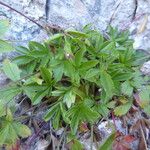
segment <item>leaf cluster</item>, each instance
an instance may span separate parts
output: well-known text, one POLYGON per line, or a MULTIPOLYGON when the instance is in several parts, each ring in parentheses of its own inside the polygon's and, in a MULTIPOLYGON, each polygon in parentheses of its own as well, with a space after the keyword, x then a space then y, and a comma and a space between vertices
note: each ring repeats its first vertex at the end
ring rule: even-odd
POLYGON ((2 101, 9 102, 17 95, 21 93, 26 94, 31 101, 33 106, 34 105, 40 104, 46 100, 49 104, 49 108, 44 117, 45 121, 51 121, 54 129, 57 129, 61 127, 65 124, 65 126, 69 125, 72 134, 76 135, 79 126, 83 121, 91 125, 97 123, 101 117, 108 117, 110 112, 114 111, 117 116, 125 115, 128 112, 132 105, 134 92, 143 87, 143 85, 147 83, 147 78, 143 77, 139 70, 140 66, 148 57, 133 49, 133 41, 129 37, 128 32, 121 33, 116 29, 110 27, 106 38, 98 30, 92 30, 87 24, 81 32, 74 30, 67 30, 61 33, 55 34, 43 43, 33 42, 35 41, 30 41, 28 47, 17 47, 16 50, 20 55, 12 60, 5 60, 2 67, 4 72, 12 81, 12 85, 0 90, 2 101))

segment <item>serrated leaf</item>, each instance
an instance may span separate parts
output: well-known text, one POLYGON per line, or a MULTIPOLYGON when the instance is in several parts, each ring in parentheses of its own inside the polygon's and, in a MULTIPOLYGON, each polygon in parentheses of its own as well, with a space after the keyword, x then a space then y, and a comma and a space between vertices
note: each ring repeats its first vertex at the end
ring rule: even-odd
POLYGON ((100 78, 101 84, 105 91, 107 98, 111 98, 113 96, 114 92, 114 85, 113 81, 111 77, 106 71, 102 70, 100 73, 100 78))
POLYGON ((44 120, 47 121, 51 119, 55 114, 55 112, 59 106, 59 103, 57 103, 57 104, 51 107, 48 111, 44 117, 44 120))
POLYGON ((73 103, 74 105, 76 96, 71 90, 67 92, 66 92, 63 99, 63 103, 64 101, 69 109, 73 103))
POLYGON ((13 81, 16 81, 20 79, 20 75, 21 71, 16 64, 12 63, 8 60, 5 60, 3 64, 3 70, 4 72, 7 76, 9 78, 13 81))
POLYGON ((42 77, 48 85, 50 85, 52 81, 52 72, 50 70, 45 67, 41 67, 40 69, 42 77))
POLYGON ((35 59, 35 58, 29 56, 23 55, 21 56, 17 56, 17 57, 13 59, 13 63, 16 63, 18 65, 24 65, 29 63, 35 59))
POLYGON ((18 122, 14 122, 13 124, 14 128, 16 131, 17 135, 23 138, 25 138, 31 135, 31 131, 27 126, 22 124, 18 122))
POLYGON ((97 78, 100 74, 100 73, 99 69, 91 69, 87 71, 84 77, 86 79, 88 79, 96 76, 97 78))
POLYGON ((71 120, 70 126, 71 128, 72 134, 75 135, 77 131, 79 123, 79 119, 80 120, 78 112, 76 112, 76 113, 71 120))
POLYGON ((131 96, 133 92, 133 88, 130 84, 129 81, 126 81, 122 84, 121 89, 122 93, 128 96, 131 96))
POLYGON ((96 66, 99 62, 100 61, 94 60, 89 60, 91 61, 84 62, 82 63, 79 69, 82 70, 87 70, 91 68, 96 66))
POLYGON ((9 20, 5 19, 1 20, 0 21, 0 37, 3 37, 5 33, 6 33, 8 29, 10 24, 9 25, 9 20))
POLYGON ((34 105, 35 105, 41 102, 42 99, 47 95, 48 95, 49 89, 46 90, 42 91, 41 91, 36 94, 33 98, 32 100, 31 98, 31 100, 33 104, 34 105))
POLYGON ((113 143, 115 139, 115 134, 117 133, 112 133, 100 147, 99 150, 111 150, 112 148, 113 143))
POLYGON ((71 150, 83 150, 83 146, 78 140, 74 139, 73 138, 73 143, 71 147, 71 150))
POLYGON ((87 34, 85 33, 74 30, 66 30, 67 33, 80 37, 87 37, 87 34))
POLYGON ((5 41, 0 39, 0 53, 9 52, 15 49, 14 48, 10 43, 9 43, 5 41))
POLYGON ((128 112, 132 105, 132 101, 131 101, 129 102, 128 102, 115 108, 114 111, 114 112, 116 116, 120 116, 124 115, 128 112))
POLYGON ((75 55, 75 62, 76 66, 80 66, 82 61, 83 56, 85 51, 84 49, 81 49, 77 51, 75 55))
POLYGON ((50 42, 58 39, 64 36, 63 34, 59 33, 58 34, 52 35, 48 41, 46 42, 50 42))
POLYGON ((55 116, 52 122, 54 129, 58 129, 59 127, 60 120, 61 114, 60 108, 59 110, 58 108, 55 114, 55 116))
POLYGON ((5 100, 7 102, 12 99, 17 95, 20 93, 21 93, 22 89, 20 87, 14 86, 11 86, 1 89, 0 90, 1 99, 5 100))

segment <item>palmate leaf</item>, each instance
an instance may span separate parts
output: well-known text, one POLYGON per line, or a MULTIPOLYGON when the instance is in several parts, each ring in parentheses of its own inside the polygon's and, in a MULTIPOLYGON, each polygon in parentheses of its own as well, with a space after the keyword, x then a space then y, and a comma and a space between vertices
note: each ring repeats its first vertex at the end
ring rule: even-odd
POLYGON ((4 20, 0 20, 0 37, 3 37, 6 32, 8 31, 10 23, 9 24, 9 20, 5 19, 6 20, 2 19, 4 20))
POLYGON ((61 115, 63 119, 66 123, 69 123, 70 121, 68 117, 66 115, 66 111, 64 106, 62 102, 59 102, 54 105, 50 107, 50 108, 44 117, 44 120, 47 121, 51 120, 52 122, 53 127, 56 129, 58 129, 61 122, 61 115))
POLYGON ((112 150, 112 146, 115 139, 115 134, 117 133, 112 133, 100 147, 99 150, 112 150))
POLYGON ((73 134, 76 134, 80 121, 86 121, 90 123, 93 123, 98 119, 99 115, 96 111, 92 110, 88 105, 84 104, 84 102, 77 104, 70 109, 67 113, 66 115, 68 118, 71 117, 71 124, 70 122, 71 129, 73 134))
POLYGON ((13 48, 15 47, 11 46, 13 45, 5 41, 0 39, 0 53, 9 52, 15 49, 13 48))
POLYGON ((5 144, 7 145, 11 145, 15 144, 19 137, 25 138, 26 137, 30 136, 31 134, 31 130, 26 126, 18 122, 11 120, 13 121, 5 121, 0 130, 0 144, 1 146, 5 144))
POLYGON ((133 87, 131 85, 129 81, 126 81, 122 84, 121 89, 122 93, 128 96, 131 96, 133 92, 133 87))
POLYGON ((89 60, 91 61, 84 62, 81 64, 79 69, 82 70, 87 70, 91 68, 96 66, 99 62, 98 60, 89 60))
POLYGON ((120 116, 124 115, 128 112, 132 105, 132 101, 130 101, 126 103, 116 107, 114 110, 114 112, 116 116, 120 116))
POLYGON ((67 91, 64 96, 63 101, 63 103, 64 101, 69 109, 73 103, 74 105, 76 96, 72 91, 72 90, 68 91, 67 91))
POLYGON ((106 71, 102 70, 101 70, 100 74, 100 78, 101 84, 104 90, 105 90, 106 96, 106 97, 110 99, 110 97, 111 99, 114 93, 115 87, 114 88, 114 83, 111 77, 106 71))
POLYGON ((21 71, 16 64, 12 63, 8 60, 6 59, 3 64, 3 70, 4 72, 7 76, 8 77, 13 81, 16 81, 20 79, 20 75, 21 71))
POLYGON ((42 91, 38 91, 33 98, 32 100, 31 98, 31 100, 33 104, 34 105, 35 105, 41 102, 41 101, 44 97, 48 95, 51 89, 52 88, 46 88, 46 89, 42 91))
POLYGON ((75 63, 78 68, 81 64, 83 57, 83 56, 85 52, 85 46, 83 44, 83 48, 82 48, 76 52, 75 57, 75 63))
POLYGON ((42 76, 45 81, 48 85, 50 85, 52 81, 52 72, 48 69, 46 67, 42 67, 40 68, 41 74, 42 76))
POLYGON ((80 143, 81 142, 75 139, 73 139, 73 143, 71 147, 71 150, 83 150, 83 145, 80 143))
POLYGON ((0 90, 1 99, 5 101, 6 103, 10 100, 14 98, 14 97, 22 92, 22 89, 19 87, 15 85, 16 86, 11 86, 1 89, 0 90))

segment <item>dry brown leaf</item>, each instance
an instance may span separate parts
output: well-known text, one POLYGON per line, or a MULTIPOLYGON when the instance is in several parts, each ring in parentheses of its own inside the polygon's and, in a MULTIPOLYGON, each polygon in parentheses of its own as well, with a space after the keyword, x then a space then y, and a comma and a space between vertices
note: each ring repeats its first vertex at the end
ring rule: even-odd
POLYGON ((144 17, 144 19, 140 25, 138 30, 137 33, 138 34, 140 34, 145 31, 147 24, 148 20, 148 16, 147 13, 144 17))
POLYGON ((148 150, 146 141, 144 133, 141 125, 140 126, 140 137, 141 135, 139 143, 138 150, 148 150))

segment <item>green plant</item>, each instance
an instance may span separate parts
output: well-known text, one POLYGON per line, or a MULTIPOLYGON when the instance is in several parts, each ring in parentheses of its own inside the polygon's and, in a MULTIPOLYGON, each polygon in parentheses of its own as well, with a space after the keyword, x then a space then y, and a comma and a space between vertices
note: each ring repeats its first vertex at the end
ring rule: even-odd
MULTIPOLYGON (((133 93, 137 91, 145 85, 146 85, 148 79, 142 76, 139 70, 140 66, 148 57, 143 56, 143 54, 133 49, 133 40, 129 39, 128 32, 121 33, 116 29, 110 27, 107 39, 96 30, 92 30, 88 25, 84 27, 82 32, 71 30, 66 30, 62 33, 58 33, 50 37, 50 39, 45 41, 43 44, 31 41, 29 44, 28 48, 20 46, 15 49, 20 54, 11 61, 7 60, 4 61, 2 68, 4 72, 13 82, 7 87, 0 90, 2 102, 5 101, 5 104, 13 102, 12 99, 17 95, 21 93, 26 94, 34 106, 45 101, 50 105, 44 117, 45 121, 51 121, 54 129, 57 129, 65 125, 70 127, 70 131, 73 136, 77 134, 79 125, 83 122, 87 123, 90 125, 96 124, 102 117, 108 117, 110 112, 114 111, 115 115, 120 116, 126 114, 132 106, 133 98, 133 93)), ((83 147, 79 144, 80 147, 83 147)))
MULTIPOLYGON (((3 89, 2 88, 0 93, 1 93, 5 94, 0 98, 0 146, 6 145, 4 146, 8 147, 15 144, 20 137, 25 138, 32 134, 31 133, 30 129, 25 125, 24 125, 16 119, 14 119, 13 115, 15 112, 15 104, 12 100, 19 92, 20 91, 17 86, 12 86, 14 87, 10 87, 3 89)), ((8 77, 14 81, 18 80, 20 76, 19 72, 20 72, 16 64, 10 63, 7 59, 4 63, 3 68, 2 68, 8 77)), ((0 39, 0 53, 7 52, 14 50, 14 48, 12 44, 6 40, 0 39)), ((7 20, 1 20, 0 23, 0 38, 4 38, 4 35, 7 31, 9 27, 9 21, 7 20)))

